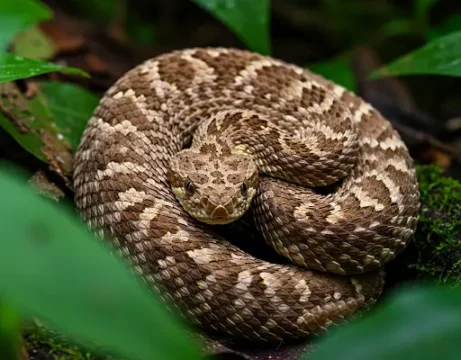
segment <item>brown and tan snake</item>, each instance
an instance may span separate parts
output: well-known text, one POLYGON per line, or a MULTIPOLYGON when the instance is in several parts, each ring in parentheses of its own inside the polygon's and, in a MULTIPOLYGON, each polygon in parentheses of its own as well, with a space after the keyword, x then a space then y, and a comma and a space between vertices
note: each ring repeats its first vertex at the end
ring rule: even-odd
POLYGON ((233 336, 256 340, 275 341, 305 337, 349 316, 378 299, 384 283, 382 266, 403 250, 415 231, 419 206, 419 196, 413 163, 406 147, 393 127, 373 107, 342 87, 299 67, 246 51, 220 48, 178 50, 149 60, 129 71, 108 90, 88 123, 75 158, 74 181, 77 205, 85 221, 102 237, 110 239, 144 279, 191 322, 205 328, 233 336), (249 255, 216 234, 215 227, 238 219, 252 204, 256 227, 276 251, 292 261, 292 265, 269 263, 249 255))

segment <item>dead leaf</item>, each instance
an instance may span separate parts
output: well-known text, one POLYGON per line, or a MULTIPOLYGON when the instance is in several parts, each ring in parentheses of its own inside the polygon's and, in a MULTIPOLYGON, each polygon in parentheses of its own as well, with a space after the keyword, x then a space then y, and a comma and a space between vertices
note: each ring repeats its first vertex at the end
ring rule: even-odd
POLYGON ((85 55, 85 60, 87 64, 88 64, 92 72, 102 74, 107 73, 107 68, 105 62, 98 56, 92 53, 89 53, 85 55))

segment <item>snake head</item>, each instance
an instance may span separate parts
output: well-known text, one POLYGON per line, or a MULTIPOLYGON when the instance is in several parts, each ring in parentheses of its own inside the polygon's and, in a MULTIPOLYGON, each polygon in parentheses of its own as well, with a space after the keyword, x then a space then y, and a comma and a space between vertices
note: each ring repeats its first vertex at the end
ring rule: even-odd
POLYGON ((255 194, 258 180, 258 170, 256 164, 250 155, 242 153, 213 154, 200 152, 196 150, 186 149, 173 156, 169 173, 169 178, 173 191, 181 205, 191 216, 200 221, 210 224, 227 224, 240 218, 248 209, 255 194))

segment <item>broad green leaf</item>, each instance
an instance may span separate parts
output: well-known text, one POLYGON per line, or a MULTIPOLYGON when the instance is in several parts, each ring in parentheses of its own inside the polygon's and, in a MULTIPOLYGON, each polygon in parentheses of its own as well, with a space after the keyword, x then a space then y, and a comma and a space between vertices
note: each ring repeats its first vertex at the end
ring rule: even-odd
POLYGON ((363 318, 348 324, 344 324, 335 331, 330 332, 318 344, 317 350, 304 357, 305 360, 329 360, 333 359, 350 360, 407 360, 411 359, 426 360, 440 359, 447 360, 459 359, 461 348, 461 291, 444 287, 426 286, 402 289, 383 304, 363 318))
POLYGON ((97 350, 106 349, 127 359, 140 360, 198 359, 198 355, 178 321, 157 299, 120 259, 112 254, 102 241, 96 240, 68 210, 42 198, 25 185, 24 180, 3 165, 0 169, 0 190, 2 200, 0 204, 0 226, 2 233, 0 244, 0 298, 18 308, 26 316, 36 316, 46 323, 58 328, 61 332, 97 350))
POLYGON ((0 52, 6 49, 10 41, 20 32, 41 21, 51 18, 52 14, 50 10, 37 0, 0 0, 0 52))
POLYGON ((245 44, 254 51, 267 55, 271 52, 270 46, 269 25, 270 0, 192 0, 206 10, 210 12, 238 35, 245 44))
POLYGON ((90 77, 87 73, 79 69, 71 67, 67 67, 60 65, 27 58, 17 55, 9 53, 0 53, 0 82, 7 82, 19 79, 27 78, 51 72, 60 72, 87 77, 90 77))
POLYGON ((79 144, 81 136, 93 112, 99 101, 98 97, 93 94, 84 88, 70 83, 50 82, 40 82, 40 88, 42 93, 45 97, 49 107, 54 116, 54 119, 64 137, 71 145, 75 151, 79 144))
POLYGON ((72 160, 71 147, 60 134, 60 130, 54 121, 53 115, 47 105, 46 100, 43 95, 39 92, 30 97, 26 97, 18 88, 14 83, 0 83, 0 127, 7 132, 26 150, 41 160, 50 163, 53 169, 59 173, 69 174, 72 169, 72 160))
POLYGON ((351 66, 350 59, 348 56, 341 56, 336 58, 320 62, 315 63, 308 65, 308 68, 315 73, 319 74, 332 81, 342 86, 351 91, 355 91, 356 88, 355 79, 351 66))
POLYGON ((16 36, 12 43, 11 51, 17 55, 33 59, 45 60, 53 58, 57 51, 57 50, 53 42, 37 27, 33 27, 29 29, 22 32, 16 36))
POLYGON ((461 76, 461 30, 439 38, 412 52, 384 67, 379 69, 372 74, 372 78, 376 78, 388 75, 404 75, 425 74, 455 76, 461 76))

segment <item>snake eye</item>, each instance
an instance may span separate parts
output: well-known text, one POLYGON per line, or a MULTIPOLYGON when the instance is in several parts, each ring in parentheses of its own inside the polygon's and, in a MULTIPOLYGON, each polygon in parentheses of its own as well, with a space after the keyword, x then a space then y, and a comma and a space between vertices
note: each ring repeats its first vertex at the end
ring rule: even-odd
POLYGON ((186 193, 190 194, 188 195, 193 195, 195 191, 195 187, 192 181, 188 178, 186 178, 185 184, 184 186, 186 193))
POLYGON ((241 186, 241 191, 242 195, 246 196, 247 195, 248 187, 246 183, 244 181, 241 186))

